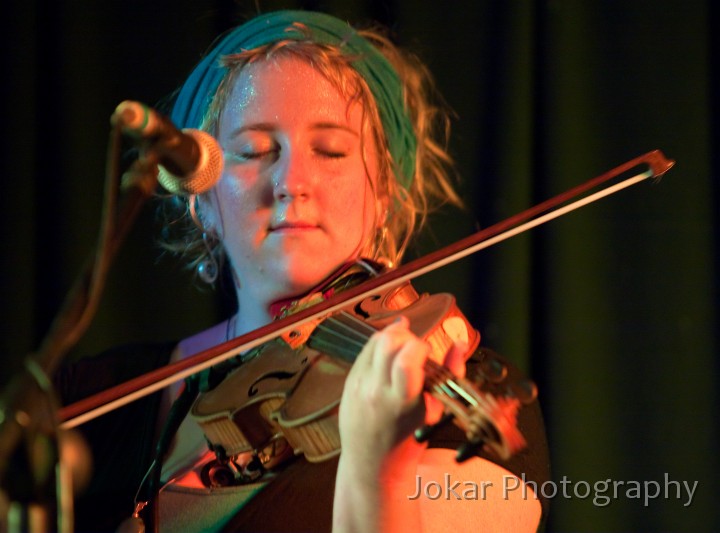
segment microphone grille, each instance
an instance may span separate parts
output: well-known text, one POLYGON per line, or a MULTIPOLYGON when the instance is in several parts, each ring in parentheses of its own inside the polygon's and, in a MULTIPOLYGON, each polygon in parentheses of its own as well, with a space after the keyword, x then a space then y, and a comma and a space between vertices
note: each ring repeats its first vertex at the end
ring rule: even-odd
POLYGON ((162 187, 174 194, 180 195, 199 194, 206 192, 212 188, 220 178, 224 167, 224 159, 222 150, 215 138, 206 132, 194 129, 184 129, 183 133, 194 138, 200 149, 201 156, 196 169, 189 175, 182 177, 175 176, 169 172, 161 165, 159 166, 158 181, 162 187))

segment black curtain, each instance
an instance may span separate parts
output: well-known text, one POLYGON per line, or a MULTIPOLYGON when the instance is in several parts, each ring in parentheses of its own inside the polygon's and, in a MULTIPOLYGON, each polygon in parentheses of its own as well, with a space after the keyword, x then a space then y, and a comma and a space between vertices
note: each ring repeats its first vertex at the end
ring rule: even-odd
MULTIPOLYGON (((483 335, 484 343, 518 362, 538 383, 552 450, 554 484, 543 487, 547 495, 554 490, 549 527, 553 531, 711 531, 720 529, 715 441, 718 434, 716 254, 718 139, 718 8, 709 0, 578 0, 441 2, 427 0, 263 1, 198 0, 12 1, 3 5, 1 68, 3 72, 0 227, 5 253, 1 275, 3 382, 15 374, 25 355, 36 349, 72 282, 93 247, 98 228, 110 114, 124 98, 154 104, 178 86, 216 34, 257 11, 291 7, 318 8, 358 23, 379 22, 389 27, 395 40, 417 52, 429 65, 445 98, 457 115, 451 146, 463 178, 460 188, 469 208, 439 213, 412 254, 422 254, 489 225, 650 150, 661 149, 678 163, 659 183, 643 183, 418 280, 421 290, 452 292, 483 335), (645 500, 656 485, 661 493, 645 500)), ((148 203, 115 262, 98 315, 70 357, 84 356, 116 344, 181 338, 212 324, 226 312, 222 297, 197 285, 177 262, 158 253, 153 207, 148 203)))

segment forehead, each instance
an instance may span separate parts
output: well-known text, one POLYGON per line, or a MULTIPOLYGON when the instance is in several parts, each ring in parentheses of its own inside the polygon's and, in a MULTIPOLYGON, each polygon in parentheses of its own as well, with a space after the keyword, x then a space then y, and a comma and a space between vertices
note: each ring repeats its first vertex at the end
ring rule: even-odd
POLYGON ((354 119, 353 115, 359 114, 360 104, 349 96, 342 93, 336 84, 331 82, 326 75, 300 57, 282 56, 258 60, 244 66, 236 76, 230 90, 222 112, 221 123, 224 119, 279 119, 287 117, 311 116, 321 119, 348 121, 354 119))

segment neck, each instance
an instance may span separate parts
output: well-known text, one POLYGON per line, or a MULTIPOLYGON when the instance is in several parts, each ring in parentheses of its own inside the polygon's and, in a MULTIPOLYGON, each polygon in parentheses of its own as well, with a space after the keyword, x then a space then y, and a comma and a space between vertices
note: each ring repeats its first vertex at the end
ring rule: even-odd
POLYGON ((230 326, 228 329, 228 335, 230 339, 244 334, 259 328, 271 322, 273 318, 269 311, 269 305, 266 303, 256 303, 252 302, 248 299, 242 300, 238 298, 238 311, 230 320, 230 326))
POLYGON ((244 291, 239 286, 236 290, 237 294, 238 310, 235 316, 231 320, 229 331, 229 336, 235 337, 257 329, 270 323, 278 316, 278 309, 277 303, 285 301, 290 302, 302 298, 305 293, 297 294, 291 294, 280 291, 276 293, 266 293, 258 294, 252 291, 244 291))
POLYGON ((382 265, 366 260, 354 261, 346 263, 316 286, 305 288, 299 291, 256 292, 238 285, 236 287, 238 311, 230 321, 229 336, 236 337, 254 330, 268 324, 289 309, 295 303, 302 305, 311 305, 317 298, 321 299, 330 295, 335 291, 356 283, 370 275, 374 275, 382 270, 382 265), (343 285, 335 284, 344 278, 343 285))

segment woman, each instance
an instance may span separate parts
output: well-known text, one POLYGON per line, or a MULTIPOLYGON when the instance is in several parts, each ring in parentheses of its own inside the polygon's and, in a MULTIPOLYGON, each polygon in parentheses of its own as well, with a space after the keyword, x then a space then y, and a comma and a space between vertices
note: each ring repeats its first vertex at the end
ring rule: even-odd
MULTIPOLYGON (((166 211, 171 229, 191 220, 189 229, 169 246, 190 255, 201 278, 213 284, 223 264, 229 269, 237 298, 237 312, 225 322, 179 343, 170 357, 177 360, 255 329, 397 262, 429 209, 439 201, 459 202, 447 179, 448 156, 435 137, 438 111, 429 104, 429 82, 424 68, 374 32, 357 32, 341 20, 319 13, 286 11, 262 15, 226 34, 195 69, 177 96, 171 117, 178 126, 204 129, 216 137, 225 154, 225 167, 219 182, 203 195, 169 198, 166 211)), ((542 507, 529 482, 543 482, 547 473, 546 451, 536 405, 521 409, 520 428, 531 427, 528 448, 509 462, 491 461, 482 453, 458 465, 454 450, 418 444, 411 433, 425 421, 438 420, 438 407, 422 397, 423 367, 430 348, 410 331, 407 320, 401 318, 371 337, 347 376, 339 409, 341 452, 338 458, 311 465, 301 458, 278 458, 261 467, 234 457, 233 465, 245 470, 236 476, 245 480, 220 490, 209 464, 220 464, 207 449, 200 426, 189 417, 184 420, 164 460, 158 509, 160 529, 314 530, 353 531, 428 531, 453 530, 534 531, 541 522, 542 507), (436 483, 451 492, 438 497, 425 488, 436 483)), ((467 346, 458 341, 444 362, 457 374, 464 375, 467 346)), ((243 364, 264 356, 261 349, 243 355, 243 364)))

